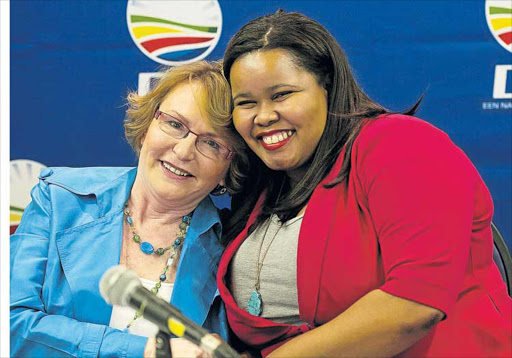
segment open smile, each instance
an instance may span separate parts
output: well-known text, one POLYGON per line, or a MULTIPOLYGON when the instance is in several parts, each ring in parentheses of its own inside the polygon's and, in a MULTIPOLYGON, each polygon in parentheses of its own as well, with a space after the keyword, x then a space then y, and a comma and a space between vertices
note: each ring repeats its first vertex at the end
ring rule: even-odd
POLYGON ((162 161, 161 160, 162 167, 165 171, 166 172, 170 174, 184 179, 185 178, 192 177, 194 176, 183 169, 177 167, 168 162, 162 161))
POLYGON ((275 150, 283 146, 289 142, 295 133, 295 131, 291 130, 284 130, 280 131, 273 131, 257 137, 257 138, 265 149, 270 150, 275 150))

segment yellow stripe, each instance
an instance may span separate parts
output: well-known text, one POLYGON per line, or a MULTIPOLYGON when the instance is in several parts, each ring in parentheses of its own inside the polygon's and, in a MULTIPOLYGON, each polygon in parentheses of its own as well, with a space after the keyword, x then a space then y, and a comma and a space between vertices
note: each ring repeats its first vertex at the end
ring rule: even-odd
POLYGON ((186 329, 184 325, 184 324, 179 321, 172 318, 168 319, 168 325, 170 332, 179 337, 182 337, 184 334, 186 329))
POLYGON ((10 223, 18 223, 21 219, 22 215, 20 214, 14 213, 10 213, 10 223))
POLYGON ((495 31, 498 30, 508 27, 512 27, 512 17, 507 17, 509 18, 497 18, 491 19, 491 23, 493 28, 495 31))
POLYGON ((154 26, 137 26, 139 27, 134 27, 133 30, 134 36, 138 39, 146 36, 165 33, 181 33, 185 31, 175 29, 171 29, 166 27, 154 26))

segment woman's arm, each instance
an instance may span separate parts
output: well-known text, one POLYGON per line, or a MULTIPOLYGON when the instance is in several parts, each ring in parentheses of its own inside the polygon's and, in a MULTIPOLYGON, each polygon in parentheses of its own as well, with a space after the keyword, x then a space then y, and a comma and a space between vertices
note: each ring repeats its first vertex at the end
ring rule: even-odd
POLYGON ((360 299, 344 312, 329 322, 291 340, 271 353, 268 357, 390 357, 398 354, 411 346, 427 334, 443 317, 443 313, 436 309, 408 300, 394 296, 379 290, 374 290, 360 299))
MULTIPOLYGON (((26 209, 19 227, 15 234, 11 236, 11 269, 10 285, 11 299, 10 308, 11 330, 11 356, 35 356, 68 357, 72 356, 89 357, 142 357, 147 338, 128 334, 112 328, 102 325, 78 321, 67 316, 47 314, 42 290, 44 282, 48 256, 51 219, 52 208, 48 185, 42 180, 32 191, 32 201, 26 209)), ((51 293, 58 296, 58 291, 51 293)))

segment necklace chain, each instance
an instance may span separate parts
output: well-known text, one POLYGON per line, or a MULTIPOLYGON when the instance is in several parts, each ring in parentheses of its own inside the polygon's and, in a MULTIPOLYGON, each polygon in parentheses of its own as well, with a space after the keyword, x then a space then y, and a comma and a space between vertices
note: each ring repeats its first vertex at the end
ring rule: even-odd
POLYGON ((269 221, 260 244, 258 254, 258 258, 256 264, 256 279, 254 287, 258 292, 260 288, 260 276, 265 258, 274 240, 277 236, 278 233, 281 229, 283 225, 281 222, 281 224, 274 234, 261 259, 260 261, 260 258, 262 249, 264 241, 265 241, 268 230, 271 224, 272 218, 271 216, 268 220, 269 221))
MULTIPOLYGON (((262 312, 262 305, 263 303, 261 295, 259 291, 260 289, 260 276, 263 266, 264 261, 269 250, 276 237, 283 225, 283 222, 281 224, 274 234, 262 257, 261 262, 260 259, 262 249, 267 233, 272 221, 272 215, 268 219, 268 224, 266 228, 259 248, 257 260, 256 265, 256 276, 254 288, 251 294, 250 298, 247 303, 247 308, 249 313, 256 316, 260 316, 262 312)), ((283 179, 276 201, 276 203, 278 202, 282 192, 284 186, 285 180, 283 179)))
MULTIPOLYGON (((158 256, 164 255, 167 251, 171 250, 171 252, 164 268, 159 278, 159 279, 151 290, 154 295, 157 295, 162 284, 167 278, 167 274, 178 255, 180 247, 185 239, 191 220, 192 214, 189 214, 182 217, 178 232, 176 234, 176 238, 172 244, 164 248, 158 248, 156 251, 150 243, 145 241, 141 242, 141 238, 137 233, 133 223, 130 210, 127 201, 124 208, 124 214, 132 235, 133 241, 138 244, 142 252, 149 255, 153 253, 158 256)), ((137 310, 134 315, 134 316, 125 328, 126 332, 133 325, 138 318, 142 316, 142 309, 137 310)))

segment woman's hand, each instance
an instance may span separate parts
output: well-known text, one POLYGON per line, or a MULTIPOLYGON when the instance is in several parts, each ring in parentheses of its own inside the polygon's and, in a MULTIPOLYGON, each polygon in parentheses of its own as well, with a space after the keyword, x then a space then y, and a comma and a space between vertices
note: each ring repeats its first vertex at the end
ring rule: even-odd
MULTIPOLYGON (((210 356, 196 345, 183 338, 173 338, 170 340, 170 344, 173 357, 182 358, 207 358, 210 356)), ((144 352, 144 358, 152 358, 156 357, 156 340, 154 337, 148 339, 144 352)))

